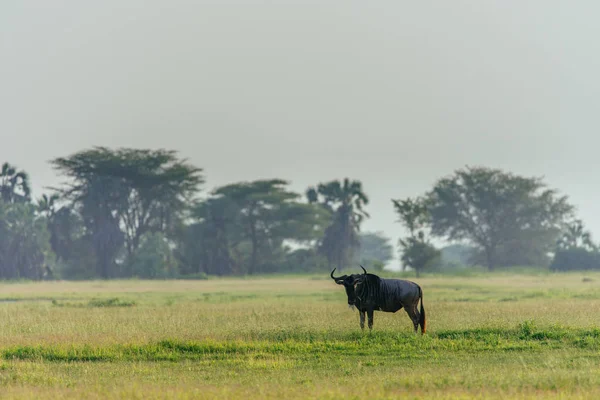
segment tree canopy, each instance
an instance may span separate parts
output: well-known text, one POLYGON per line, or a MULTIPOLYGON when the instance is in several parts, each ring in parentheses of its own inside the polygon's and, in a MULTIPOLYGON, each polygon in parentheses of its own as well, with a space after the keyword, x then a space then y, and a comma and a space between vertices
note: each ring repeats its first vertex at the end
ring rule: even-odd
POLYGON ((391 200, 399 217, 399 222, 407 229, 409 234, 407 237, 399 239, 399 245, 402 251, 401 260, 403 267, 409 267, 415 270, 417 278, 421 272, 432 267, 440 257, 440 252, 432 245, 427 237, 425 230, 429 220, 429 213, 424 199, 420 198, 414 199, 408 198, 403 200, 391 200))
POLYGON ((160 150, 133 149, 125 148, 114 150, 103 147, 96 147, 89 150, 82 151, 68 157, 54 159, 51 164, 63 175, 70 179, 56 192, 80 211, 96 252, 98 273, 105 278, 120 275, 115 262, 122 244, 125 243, 128 258, 132 258, 139 247, 141 236, 150 232, 169 232, 177 219, 182 218, 203 180, 202 170, 191 165, 184 160, 178 159, 174 151, 160 150))
POLYGON ((250 258, 247 262, 247 272, 251 274, 256 272, 260 261, 267 262, 286 241, 303 243, 316 241, 323 234, 324 226, 328 213, 322 209, 309 204, 299 202, 301 195, 287 189, 289 182, 278 179, 271 179, 227 185, 216 189, 214 195, 226 202, 237 217, 233 223, 239 225, 239 244, 246 243, 251 249, 250 258))
POLYGON ((559 195, 557 191, 549 188, 540 178, 519 176, 496 169, 481 167, 467 167, 457 171, 451 176, 440 179, 427 195, 427 206, 430 214, 432 234, 453 241, 467 241, 478 247, 481 253, 481 261, 491 270, 500 265, 536 265, 548 263, 547 253, 553 250, 556 241, 567 222, 573 217, 574 207, 568 203, 566 196, 559 195))

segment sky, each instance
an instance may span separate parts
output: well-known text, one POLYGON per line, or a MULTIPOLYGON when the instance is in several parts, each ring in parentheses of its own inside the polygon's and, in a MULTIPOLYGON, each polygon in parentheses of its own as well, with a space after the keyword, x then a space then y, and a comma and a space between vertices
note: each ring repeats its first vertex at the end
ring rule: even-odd
POLYGON ((548 185, 567 195, 590 230, 600 239, 600 190, 597 183, 600 112, 600 26, 597 22, 600 3, 592 1, 404 1, 227 1, 141 0, 65 1, 1 0, 0 13, 0 161, 7 161, 30 173, 35 197, 61 181, 47 161, 93 146, 173 149, 203 170, 206 176, 205 193, 222 184, 265 178, 285 178, 298 193, 317 183, 346 177, 361 180, 370 199, 364 231, 382 231, 395 242, 405 232, 397 222, 390 199, 419 196, 432 187, 436 180, 470 164, 499 168, 522 175, 543 177, 548 185))

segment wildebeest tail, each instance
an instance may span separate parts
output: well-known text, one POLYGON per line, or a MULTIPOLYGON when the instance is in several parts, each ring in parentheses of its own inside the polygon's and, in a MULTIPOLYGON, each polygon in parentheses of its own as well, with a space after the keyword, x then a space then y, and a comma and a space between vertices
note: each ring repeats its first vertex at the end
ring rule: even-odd
POLYGON ((420 310, 420 314, 419 323, 421 327, 421 333, 424 334, 426 333, 426 317, 424 308, 423 303, 423 295, 422 290, 419 286, 420 296, 420 303, 421 301, 420 310))

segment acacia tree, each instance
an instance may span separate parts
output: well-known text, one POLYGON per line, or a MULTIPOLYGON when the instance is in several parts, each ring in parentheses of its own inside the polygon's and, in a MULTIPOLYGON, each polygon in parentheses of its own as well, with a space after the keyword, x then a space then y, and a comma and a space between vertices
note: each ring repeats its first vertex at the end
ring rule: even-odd
POLYGON ((498 265, 537 264, 547 261, 546 253, 552 250, 564 225, 572 216, 573 208, 567 201, 567 196, 559 196, 555 190, 547 188, 541 179, 533 177, 522 177, 496 169, 481 167, 468 167, 457 171, 451 176, 440 179, 427 195, 427 203, 431 218, 432 233, 437 236, 459 241, 464 240, 470 241, 481 250, 484 262, 491 271, 498 265))
POLYGON ((330 264, 335 264, 337 269, 341 270, 353 257, 354 250, 359 247, 358 233, 363 219, 370 217, 363 207, 368 204, 369 200, 362 187, 362 183, 357 180, 351 181, 347 177, 341 182, 337 180, 318 184, 316 188, 311 186, 306 193, 308 200, 311 204, 319 203, 332 215, 332 219, 326 230, 319 248, 320 252, 326 256, 330 264))
POLYGON ((152 150, 123 148, 114 150, 103 147, 95 147, 64 158, 58 158, 52 161, 52 165, 61 173, 71 179, 58 192, 66 199, 70 200, 82 215, 86 229, 93 241, 98 265, 98 272, 101 276, 108 277, 115 275, 115 259, 124 243, 130 260, 138 248, 142 235, 149 232, 161 232, 169 234, 178 219, 184 217, 187 206, 203 181, 201 170, 176 157, 176 152, 165 150, 152 150))
POLYGON ((422 271, 432 266, 440 257, 440 251, 433 246, 426 237, 425 230, 428 218, 428 211, 424 199, 420 198, 414 199, 408 198, 404 200, 392 200, 395 210, 399 217, 399 222, 410 232, 408 237, 399 239, 399 245, 401 249, 401 259, 403 267, 409 267, 414 269, 417 277, 419 277, 422 271))
POLYGON ((261 261, 266 263, 276 255, 283 255, 282 247, 285 241, 291 241, 299 243, 305 243, 313 241, 322 235, 323 229, 322 225, 325 219, 323 209, 307 204, 299 202, 301 195, 286 189, 290 182, 280 179, 271 179, 231 184, 219 188, 214 191, 214 196, 221 197, 229 202, 230 206, 234 207, 241 232, 240 240, 249 243, 251 251, 247 272, 251 274, 255 273, 261 261))
POLYGON ((260 271, 273 271, 286 267, 285 259, 289 252, 287 244, 311 245, 321 237, 329 216, 321 207, 300 202, 301 195, 289 190, 287 181, 276 179, 236 183, 216 188, 208 199, 201 202, 195 207, 193 215, 195 222, 182 230, 180 241, 182 245, 177 254, 181 262, 182 269, 187 273, 204 272, 208 274, 227 275, 237 273, 254 273, 260 271))

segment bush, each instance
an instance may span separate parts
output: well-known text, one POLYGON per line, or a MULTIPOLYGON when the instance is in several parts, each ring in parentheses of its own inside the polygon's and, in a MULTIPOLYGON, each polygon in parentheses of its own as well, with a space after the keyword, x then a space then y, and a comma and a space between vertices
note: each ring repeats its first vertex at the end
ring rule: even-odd
POLYGON ((600 254, 596 251, 592 251, 579 247, 557 250, 549 269, 556 271, 587 270, 600 270, 600 254))
POLYGON ((177 276, 177 267, 176 262, 165 236, 161 233, 148 233, 143 235, 141 241, 141 245, 131 261, 131 270, 133 275, 143 279, 162 279, 173 278, 177 276))

